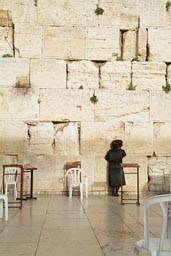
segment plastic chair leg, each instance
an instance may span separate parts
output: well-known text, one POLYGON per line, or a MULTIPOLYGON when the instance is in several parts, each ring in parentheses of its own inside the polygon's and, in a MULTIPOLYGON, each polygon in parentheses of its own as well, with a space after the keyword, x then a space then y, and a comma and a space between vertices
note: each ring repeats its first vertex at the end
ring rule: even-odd
POLYGON ((0 200, 0 218, 4 217, 3 216, 3 200, 0 200))
POLYGON ((7 195, 4 201, 5 201, 5 221, 8 221, 8 198, 7 195))
POLYGON ((80 184, 80 197, 82 200, 83 196, 83 186, 81 182, 80 184))

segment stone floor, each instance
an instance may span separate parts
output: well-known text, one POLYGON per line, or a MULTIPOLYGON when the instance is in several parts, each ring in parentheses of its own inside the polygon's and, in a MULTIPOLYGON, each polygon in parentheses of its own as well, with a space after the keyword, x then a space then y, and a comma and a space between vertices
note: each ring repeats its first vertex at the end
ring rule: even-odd
MULTIPOLYGON (((0 219, 0 255, 5 256, 68 256, 133 256, 133 249, 135 241, 143 237, 143 204, 145 197, 140 197, 140 206, 133 204, 127 204, 121 205, 120 201, 120 197, 104 196, 91 196, 87 199, 80 200, 78 196, 75 196, 70 199, 66 196, 50 195, 52 196, 40 196, 35 200, 24 201, 22 210, 17 208, 9 208, 9 221, 5 223, 4 219, 0 219)), ((157 236, 159 229, 159 225, 161 222, 161 213, 156 206, 152 211, 153 221, 155 228, 153 231, 153 236, 157 236)))

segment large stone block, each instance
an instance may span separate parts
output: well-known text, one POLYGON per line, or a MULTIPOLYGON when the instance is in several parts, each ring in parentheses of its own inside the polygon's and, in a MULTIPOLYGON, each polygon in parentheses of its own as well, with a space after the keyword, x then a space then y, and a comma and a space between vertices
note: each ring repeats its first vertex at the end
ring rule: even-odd
POLYGON ((170 43, 171 39, 171 29, 169 28, 156 28, 152 29, 149 29, 148 32, 149 53, 148 60, 151 61, 161 61, 170 62, 171 58, 171 47, 170 43))
POLYGON ((97 89, 99 86, 99 73, 98 66, 95 65, 95 63, 88 61, 76 61, 72 62, 69 62, 68 65, 68 73, 67 88, 72 88, 93 89, 97 89))
POLYGON ((16 56, 20 57, 39 58, 42 56, 42 48, 43 34, 43 30, 41 26, 36 25, 32 25, 28 23, 18 23, 16 24, 15 25, 14 36, 15 50, 16 56))
POLYGON ((40 92, 40 118, 41 120, 66 121, 93 121, 94 119, 94 105, 95 104, 91 103, 90 98, 93 94, 93 90, 84 90, 70 89, 66 90, 60 89, 41 89, 40 92))
POLYGON ((127 153, 129 154, 140 155, 145 156, 152 155, 154 150, 153 139, 153 123, 149 122, 147 123, 143 122, 134 123, 129 122, 125 124, 125 137, 127 153))
POLYGON ((122 121, 133 121, 148 122, 149 120, 150 110, 149 93, 145 91, 142 92, 134 91, 117 92, 113 90, 100 90, 102 91, 97 91, 96 94, 98 101, 96 105, 95 106, 95 113, 96 121, 115 121, 113 120, 122 121))
POLYGON ((148 168, 149 172, 148 173, 149 185, 148 183, 149 189, 150 191, 154 191, 161 192, 166 191, 164 192, 169 192, 170 188, 170 177, 171 161, 171 157, 150 157, 149 159, 148 168))
POLYGON ((0 153, 2 153, 16 155, 22 152, 25 152, 26 148, 27 132, 27 125, 23 122, 18 120, 18 121, 14 120, 0 120, 0 153))
POLYGON ((32 90, 27 88, 23 88, 23 89, 19 88, 15 88, 13 89, 0 89, 0 103, 1 107, 0 112, 0 119, 14 119, 19 120, 17 119, 30 120, 37 120, 39 116, 39 96, 38 92, 32 90))
POLYGON ((20 87, 27 88, 30 86, 29 79, 29 61, 28 59, 20 58, 0 58, 0 86, 1 88, 6 87, 20 87))
POLYGON ((139 16, 134 14, 134 15, 127 12, 123 13, 121 13, 120 18, 120 30, 133 30, 138 29, 139 23, 139 16))
POLYGON ((96 60, 109 60, 113 58, 111 57, 118 55, 119 51, 119 27, 116 26, 112 27, 103 27, 97 26, 99 27, 87 27, 86 32, 85 51, 85 59, 96 60))
POLYGON ((52 154, 53 152, 54 131, 53 123, 51 122, 45 123, 47 122, 43 122, 41 123, 32 123, 28 124, 28 131, 29 135, 28 146, 28 153, 37 154, 52 154))
POLYGON ((139 2, 140 14, 140 27, 147 27, 145 28, 154 27, 166 27, 170 26, 171 22, 171 18, 169 14, 170 13, 166 11, 166 2, 168 1, 162 0, 158 1, 154 0, 149 0, 151 1, 146 0, 142 0, 139 2))
POLYGON ((32 59, 31 62, 31 72, 30 77, 31 87, 36 88, 62 88, 66 89, 66 65, 65 61, 61 60, 47 59, 32 59))
POLYGON ((120 139, 124 140, 124 138, 125 128, 123 123, 111 122, 82 122, 81 125, 81 154, 86 155, 99 155, 104 157, 106 153, 110 148, 110 144, 112 140, 116 139, 120 139))
POLYGON ((147 36, 148 34, 147 29, 143 28, 140 27, 138 30, 138 59, 141 61, 146 61, 148 52, 147 49, 147 36))
POLYGON ((159 123, 154 123, 154 134, 155 142, 154 140, 155 146, 155 154, 158 156, 170 156, 171 148, 171 122, 162 123, 158 122, 159 123))
POLYGON ((13 53, 13 31, 12 27, 1 27, 0 25, 0 56, 2 56, 6 54, 10 54, 12 57, 13 53))
POLYGON ((132 82, 135 87, 136 85, 136 89, 145 90, 150 90, 148 91, 155 90, 162 90, 162 86, 165 85, 166 81, 165 79, 166 73, 166 64, 163 62, 133 62, 132 69, 132 82))
POLYGON ((131 63, 129 62, 114 61, 112 62, 108 62, 101 67, 101 74, 100 87, 103 88, 108 89, 123 90, 127 88, 131 81, 131 63))
POLYGON ((0 9, 0 27, 6 27, 7 31, 9 28, 10 27, 12 27, 12 21, 11 12, 7 10, 0 9))
POLYGON ((166 93, 163 91, 151 91, 151 95, 150 99, 151 103, 150 112, 150 118, 152 121, 159 122, 171 121, 171 95, 170 93, 166 93))
POLYGON ((55 154, 59 155, 68 156, 72 156, 72 155, 76 156, 80 154, 80 127, 79 123, 71 122, 67 123, 60 123, 54 124, 54 134, 55 132, 54 141, 55 139, 54 150, 55 154))
POLYGON ((84 59, 84 55, 85 35, 85 28, 83 27, 76 27, 72 26, 64 27, 49 27, 49 26, 44 28, 44 41, 43 52, 43 56, 47 57, 51 57, 61 59, 84 59))
POLYGON ((123 59, 130 61, 134 58, 136 57, 137 51, 137 32, 135 30, 129 31, 127 31, 123 33, 123 59))
POLYGON ((38 20, 39 24, 45 25, 62 26, 87 26, 88 24, 97 25, 97 22, 96 17, 94 11, 96 7, 96 2, 97 1, 93 0, 87 4, 86 2, 82 0, 66 1, 65 2, 56 0, 49 0, 48 2, 46 1, 39 1, 38 8, 38 20))

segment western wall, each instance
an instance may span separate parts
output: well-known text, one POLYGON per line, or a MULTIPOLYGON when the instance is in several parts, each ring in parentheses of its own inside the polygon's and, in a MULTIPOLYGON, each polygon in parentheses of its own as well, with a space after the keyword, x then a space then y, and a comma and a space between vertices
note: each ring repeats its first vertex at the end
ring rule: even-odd
MULTIPOLYGON (((169 176, 171 172, 171 38, 171 8, 168 0, 1 0, 0 2, 0 165, 16 163, 21 164, 30 164, 37 167, 38 171, 34 173, 34 190, 38 193, 63 193, 65 190, 64 173, 66 161, 80 161, 89 178, 89 193, 94 194, 104 194, 108 192, 107 179, 107 164, 104 157, 113 139, 122 139, 127 155, 123 162, 131 162, 140 164, 140 192, 154 191, 161 192, 169 190, 169 176)), ((135 191, 136 186, 135 176, 126 176, 128 190, 135 191)))

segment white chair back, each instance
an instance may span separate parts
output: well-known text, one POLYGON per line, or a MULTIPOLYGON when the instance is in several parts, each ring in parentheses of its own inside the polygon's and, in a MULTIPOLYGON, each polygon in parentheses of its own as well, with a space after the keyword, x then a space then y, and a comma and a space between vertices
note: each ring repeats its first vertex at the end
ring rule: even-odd
POLYGON ((18 175, 19 169, 18 167, 5 167, 5 174, 4 179, 5 177, 5 183, 12 184, 16 183, 18 179, 18 175))
POLYGON ((163 194, 165 195, 160 195, 154 196, 150 198, 145 202, 144 207, 144 239, 137 242, 135 248, 134 253, 135 251, 135 255, 139 255, 139 252, 143 252, 148 254, 149 255, 157 256, 163 253, 165 254, 163 255, 171 255, 171 237, 168 237, 168 218, 169 220, 168 211, 168 207, 170 202, 171 204, 171 194, 163 194), (163 219, 160 237, 156 238, 151 238, 150 235, 150 207, 157 203, 160 205, 162 211, 163 219))
POLYGON ((86 192, 86 197, 88 197, 88 179, 85 173, 85 171, 84 171, 80 168, 71 168, 67 170, 66 175, 68 184, 69 192, 69 197, 72 197, 72 191, 74 187, 80 187, 80 196, 82 199, 83 195, 83 186, 85 186, 86 192))
POLYGON ((3 166, 4 170, 4 178, 5 192, 6 196, 8 192, 8 187, 9 185, 13 185, 14 187, 14 194, 17 199, 17 187, 18 175, 21 170, 19 167, 12 166, 12 167, 7 166, 3 166))

